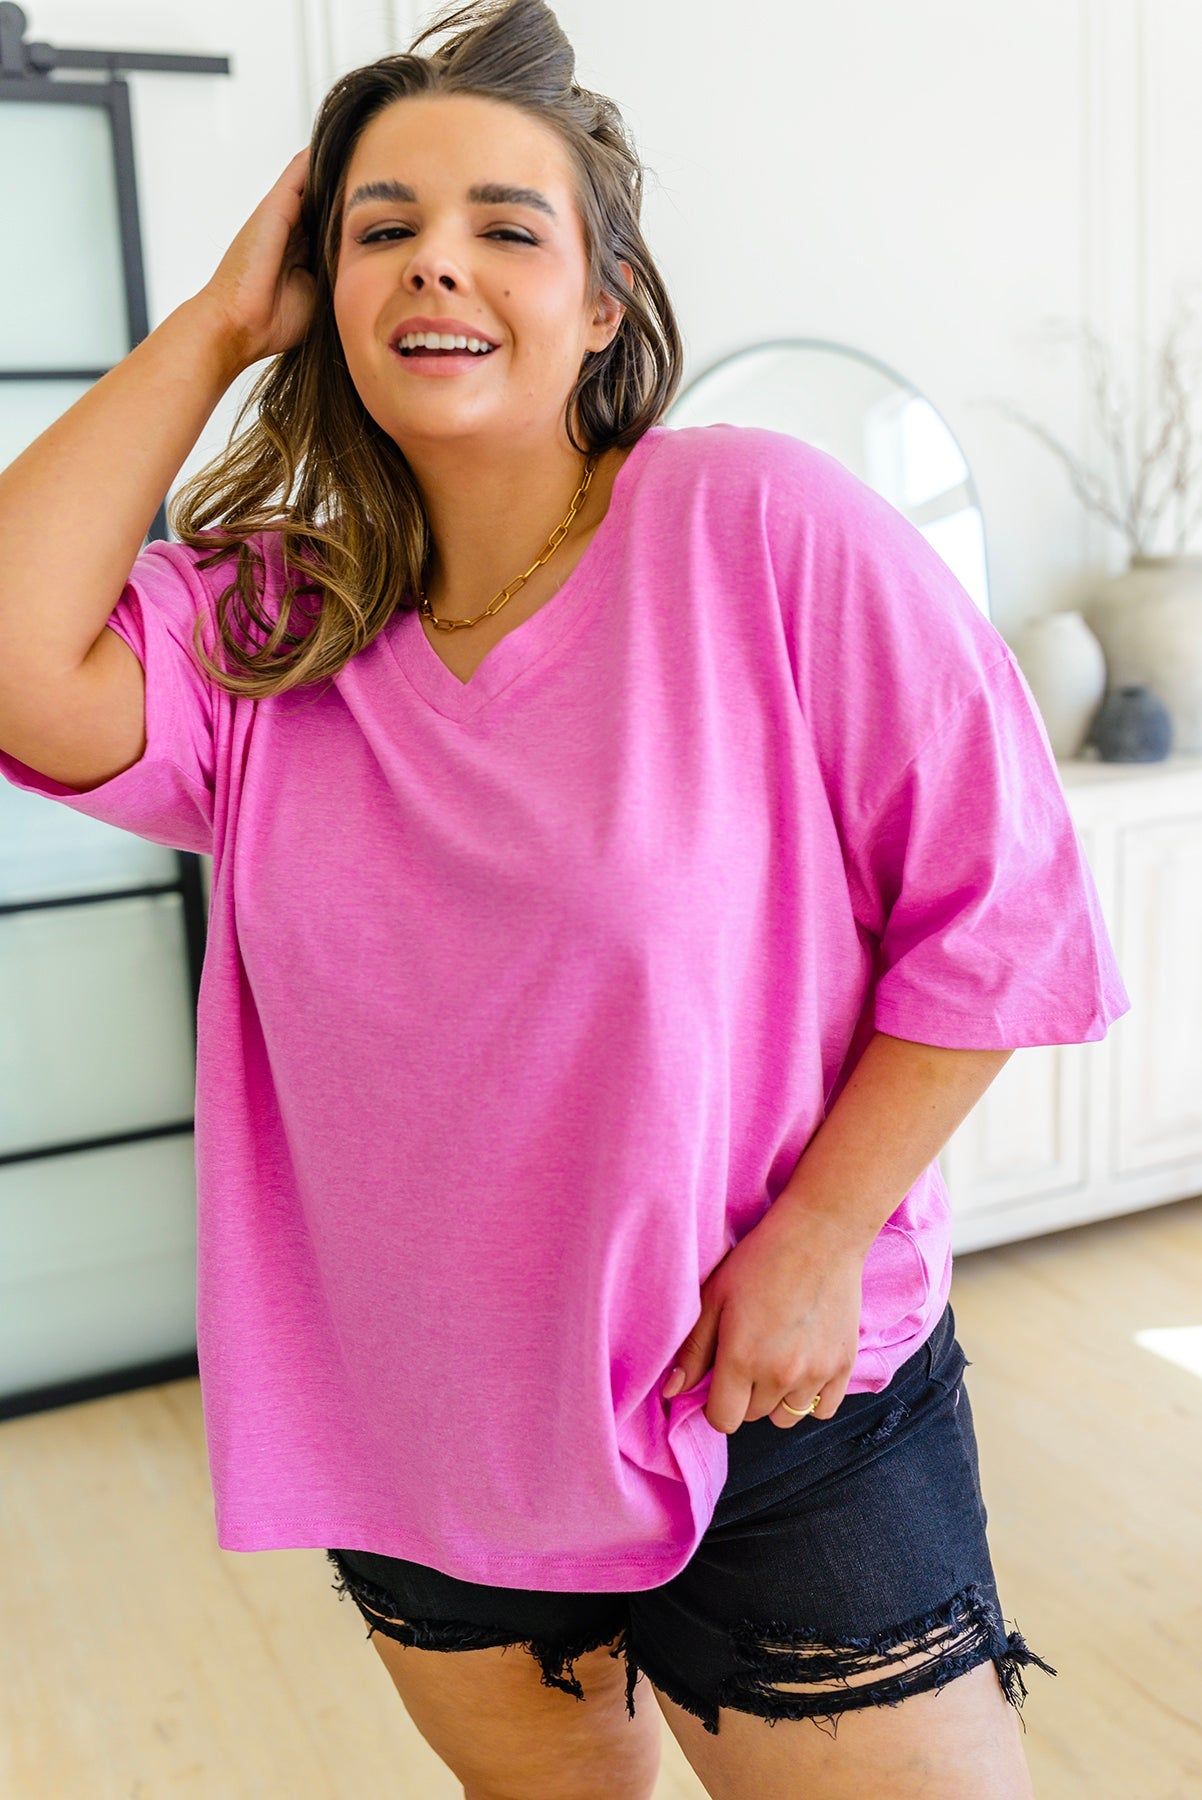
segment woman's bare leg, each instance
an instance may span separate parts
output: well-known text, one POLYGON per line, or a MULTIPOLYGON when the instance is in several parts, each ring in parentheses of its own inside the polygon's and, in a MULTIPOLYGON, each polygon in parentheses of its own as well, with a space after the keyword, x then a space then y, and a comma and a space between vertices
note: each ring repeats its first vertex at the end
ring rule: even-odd
POLYGON ((938 1689, 912 1695, 893 1706, 871 1706, 838 1714, 834 1732, 828 1719, 780 1720, 776 1722, 729 1708, 720 1709, 718 1735, 708 1732, 699 1720, 655 1689, 663 1716, 712 1800, 1034 1800, 1019 1716, 1006 1698, 993 1663, 987 1660, 938 1689))
POLYGON ((410 1647, 377 1631, 370 1637, 416 1728, 465 1787, 465 1800, 649 1800, 657 1780, 662 1750, 662 1720, 645 1686, 633 1721, 625 1708, 625 1662, 604 1647, 577 1657, 572 1670, 584 1690, 585 1700, 542 1684, 538 1662, 522 1645, 451 1652, 410 1647))

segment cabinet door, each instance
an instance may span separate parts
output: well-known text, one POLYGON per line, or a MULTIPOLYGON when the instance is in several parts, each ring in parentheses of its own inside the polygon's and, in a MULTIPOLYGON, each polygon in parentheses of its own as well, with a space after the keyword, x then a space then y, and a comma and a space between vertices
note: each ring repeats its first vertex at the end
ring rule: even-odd
POLYGON ((1112 1116, 1111 1166, 1118 1177, 1141 1175, 1162 1167, 1202 1160, 1202 815, 1129 825, 1120 832, 1120 903, 1118 953, 1133 1010, 1114 1027, 1118 1065, 1117 1103, 1112 1116))
MULTIPOLYGON (((1050 1230, 1087 1215, 1091 1182, 1097 1182, 1097 1150, 1090 1137, 1109 1086, 1110 1045, 1104 1041, 1087 1044, 1018 1047, 939 1157, 954 1214, 953 1247, 958 1252, 1050 1230)), ((1114 936, 1114 833, 1077 827, 1082 849, 1091 869, 1109 932, 1114 936)))
MULTIPOLYGON (((0 779, 0 1413, 43 1404, 42 1388, 114 1378, 123 1387, 136 1364, 189 1355, 195 1344, 195 1183, 192 1126, 195 1074, 195 1002, 204 937, 196 903, 197 859, 114 829, 0 779)), ((7 464, 147 334, 148 324, 128 86, 122 80, 49 82, 24 66, 22 11, 5 6, 5 79, 0 81, 0 235, 15 278, 0 284, 0 468, 7 464)), ((151 536, 168 536, 160 504, 151 536)))
POLYGON ((195 1347, 196 1249, 194 1151, 192 1134, 181 1134, 0 1166, 0 1399, 94 1377, 98 1367, 116 1372, 192 1353, 195 1347))
POLYGON ((113 896, 104 904, 33 908, 5 917, 0 943, 0 1156, 16 1164, 31 1151, 61 1146, 63 1155, 82 1153, 96 1140, 190 1125, 195 1089, 194 1031, 182 909, 178 893, 113 896))
POLYGON ((957 1218, 967 1218, 1011 1203, 1069 1192, 1085 1182, 1087 1170, 1087 1126, 1082 1045, 1026 1047, 1016 1050, 943 1151, 940 1162, 957 1218))

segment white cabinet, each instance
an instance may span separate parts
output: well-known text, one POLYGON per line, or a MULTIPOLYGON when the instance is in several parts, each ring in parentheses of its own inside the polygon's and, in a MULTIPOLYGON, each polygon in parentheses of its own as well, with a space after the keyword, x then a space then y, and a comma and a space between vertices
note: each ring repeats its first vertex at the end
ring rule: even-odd
POLYGON ((1099 1043, 1018 1049, 939 1157, 954 1208, 953 1250, 958 1253, 1202 1193, 1202 755, 1175 754, 1158 765, 1119 765, 1073 759, 1059 765, 1065 792, 1090 867, 1132 1006, 1099 1043))
POLYGON ((90 1389, 145 1365, 188 1359, 195 1351, 196 1203, 193 1116, 195 1085, 195 980, 204 944, 193 920, 191 879, 177 853, 0 780, 0 1418, 33 1405, 44 1388, 90 1389))

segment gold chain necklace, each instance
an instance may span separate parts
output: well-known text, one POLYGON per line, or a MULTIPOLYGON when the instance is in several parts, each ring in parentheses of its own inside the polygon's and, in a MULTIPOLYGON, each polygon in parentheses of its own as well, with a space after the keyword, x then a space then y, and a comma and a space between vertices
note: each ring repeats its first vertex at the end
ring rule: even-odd
POLYGON ((480 615, 469 619, 444 619, 436 615, 424 591, 419 591, 418 602, 419 611, 439 629, 450 630, 472 626, 499 611, 501 606, 516 594, 537 568, 547 561, 563 540, 583 500, 588 492, 598 457, 595 453, 588 456, 584 475, 565 518, 552 535, 542 553, 526 572, 507 585, 489 604, 480 615))

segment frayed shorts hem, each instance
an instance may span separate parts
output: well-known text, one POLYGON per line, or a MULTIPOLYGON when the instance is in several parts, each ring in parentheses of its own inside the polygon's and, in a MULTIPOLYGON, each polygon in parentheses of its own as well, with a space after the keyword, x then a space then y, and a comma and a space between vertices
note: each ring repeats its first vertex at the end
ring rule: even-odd
POLYGON ((409 1620, 399 1621, 380 1610, 391 1603, 389 1595, 348 1566, 335 1549, 327 1549, 326 1554, 340 1574, 333 1586, 340 1599, 349 1594, 369 1626, 368 1639, 377 1631, 407 1646, 449 1652, 488 1648, 523 1648, 539 1665, 542 1683, 584 1701, 585 1692, 572 1667, 577 1658, 608 1646, 612 1657, 626 1657, 626 1705, 629 1716, 635 1718, 634 1689, 640 1673, 630 1654, 628 1628, 621 1624, 563 1639, 540 1637, 520 1638, 506 1631, 463 1622, 409 1620))
POLYGON ((894 1706, 914 1694, 939 1689, 984 1661, 992 1660, 1007 1701, 1019 1711, 1028 1692, 1020 1670, 1032 1663, 1054 1677, 1058 1671, 1031 1651, 1017 1629, 1007 1634, 990 1591, 972 1583, 944 1605, 871 1637, 830 1642, 815 1631, 796 1631, 775 1621, 742 1623, 731 1630, 731 1642, 739 1670, 724 1679, 716 1699, 699 1696, 668 1671, 633 1648, 629 1624, 607 1625, 571 1638, 517 1637, 503 1629, 456 1621, 400 1620, 388 1614, 390 1595, 350 1568, 331 1548, 325 1553, 340 1574, 333 1586, 341 1598, 349 1594, 368 1624, 368 1639, 377 1631, 407 1646, 449 1652, 489 1648, 522 1648, 539 1664, 542 1683, 583 1701, 587 1696, 573 1668, 576 1659, 605 1647, 626 1664, 626 1708, 631 1720, 636 1716, 635 1689, 642 1676, 716 1736, 722 1707, 764 1718, 771 1726, 782 1720, 829 1721, 834 1736, 840 1714, 870 1706, 894 1706), (813 1691, 782 1692, 777 1681, 800 1690, 808 1680, 813 1691), (896 1662, 909 1665, 890 1673, 896 1662))
POLYGON ((1058 1672, 1031 1651, 1017 1629, 1007 1634, 989 1593, 974 1583, 934 1611, 909 1620, 893 1631, 868 1638, 832 1642, 816 1632, 792 1631, 778 1624, 743 1623, 732 1631, 732 1645, 742 1667, 723 1681, 716 1700, 703 1698, 685 1687, 673 1673, 638 1655, 638 1668, 670 1700, 699 1720, 710 1734, 719 1734, 719 1712, 724 1707, 763 1718, 772 1726, 783 1720, 829 1722, 833 1737, 841 1714, 871 1706, 895 1706, 915 1694, 939 1689, 983 1662, 993 1661, 1006 1700, 1020 1713, 1027 1691, 1020 1668, 1033 1663, 1054 1676, 1058 1672), (886 1673, 890 1665, 920 1655, 924 1659, 898 1672, 886 1673), (783 1692, 776 1683, 786 1682, 793 1691, 783 1692), (813 1684, 811 1692, 800 1691, 808 1680, 813 1684))

